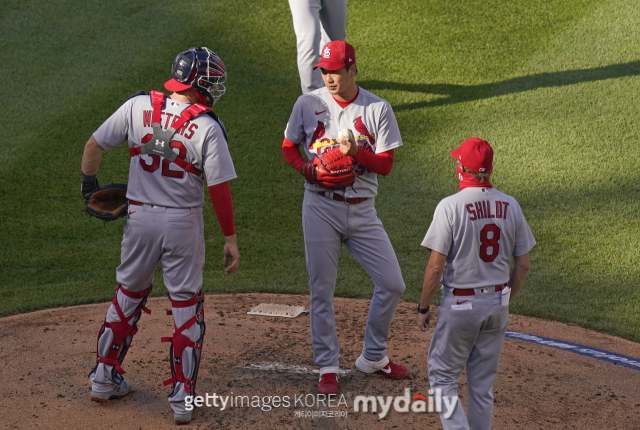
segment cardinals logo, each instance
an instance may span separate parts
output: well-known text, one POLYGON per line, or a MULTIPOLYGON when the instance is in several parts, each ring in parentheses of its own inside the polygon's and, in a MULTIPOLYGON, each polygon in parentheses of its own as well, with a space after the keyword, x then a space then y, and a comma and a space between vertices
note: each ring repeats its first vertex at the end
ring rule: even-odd
POLYGON ((322 138, 325 134, 325 125, 322 121, 318 121, 318 124, 312 136, 311 142, 310 143, 309 150, 313 150, 314 146, 315 143, 322 138))
POLYGON ((354 120, 354 127, 358 133, 362 136, 368 138, 368 142, 370 147, 364 149, 370 152, 374 152, 375 144, 375 139, 373 135, 369 131, 366 126, 362 121, 362 117, 360 116, 354 120))

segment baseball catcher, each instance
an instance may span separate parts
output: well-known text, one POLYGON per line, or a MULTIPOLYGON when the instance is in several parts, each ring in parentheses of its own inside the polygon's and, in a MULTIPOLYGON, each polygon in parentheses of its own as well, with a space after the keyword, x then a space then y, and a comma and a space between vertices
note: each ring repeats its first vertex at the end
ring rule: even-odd
POLYGON ((195 393, 205 334, 204 309, 204 296, 201 290, 205 248, 202 211, 205 181, 226 242, 223 248, 223 265, 227 274, 236 270, 240 259, 234 226, 233 209, 228 181, 237 177, 228 148, 225 127, 211 108, 225 92, 226 69, 219 57, 207 47, 189 49, 179 54, 172 63, 171 78, 164 87, 173 93, 169 96, 157 91, 135 93, 108 119, 99 127, 86 144, 82 162, 82 192, 88 214, 108 221, 127 214, 122 243, 121 264, 116 270, 117 290, 98 335, 96 365, 89 376, 92 385, 91 400, 102 403, 128 395, 132 385, 124 379, 123 361, 138 329, 137 324, 143 311, 149 313, 145 303, 150 293, 155 269, 161 262, 165 286, 168 291, 174 323, 172 336, 162 337, 162 342, 170 343, 169 352, 171 377, 164 383, 172 387, 167 399, 173 411, 175 424, 189 424, 193 413, 186 409, 185 397, 195 393), (130 164, 128 185, 112 184, 100 188, 96 176, 103 151, 114 149, 126 141, 129 145, 130 164))

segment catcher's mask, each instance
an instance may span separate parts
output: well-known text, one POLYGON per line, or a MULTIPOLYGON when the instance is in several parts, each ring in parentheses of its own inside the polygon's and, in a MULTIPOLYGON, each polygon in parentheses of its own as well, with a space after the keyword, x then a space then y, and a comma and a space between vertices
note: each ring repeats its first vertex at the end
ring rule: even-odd
POLYGON ((182 91, 190 87, 195 89, 199 93, 206 98, 206 105, 211 108, 219 98, 225 93, 226 71, 224 64, 216 54, 207 47, 195 48, 191 47, 188 51, 181 52, 175 59, 172 65, 171 72, 172 79, 165 83, 165 88, 171 91, 182 91))

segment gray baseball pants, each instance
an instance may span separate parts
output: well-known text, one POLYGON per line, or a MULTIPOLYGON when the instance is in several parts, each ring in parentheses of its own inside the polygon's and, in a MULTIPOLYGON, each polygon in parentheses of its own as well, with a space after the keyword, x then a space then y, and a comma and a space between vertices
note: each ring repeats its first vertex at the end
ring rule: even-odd
POLYGON ((351 205, 328 198, 309 191, 305 191, 302 213, 307 268, 309 273, 310 309, 311 330, 314 362, 320 367, 339 366, 339 345, 336 333, 333 299, 337 275, 339 254, 343 243, 374 281, 375 286, 366 324, 364 346, 362 354, 369 360, 378 361, 386 355, 389 330, 399 300, 405 290, 405 286, 396 256, 387 234, 376 213, 373 199, 369 199, 362 203, 351 205))
MULTIPOLYGON (((202 208, 170 208, 145 204, 141 205, 130 205, 123 236, 121 252, 121 263, 116 272, 116 280, 126 290, 134 293, 143 291, 151 285, 156 267, 161 261, 165 285, 172 300, 185 301, 190 299, 200 290, 202 283, 202 273, 205 260, 205 247, 203 229, 202 208)), ((90 376, 94 391, 108 391, 114 383, 111 379, 113 365, 100 363, 90 376)), ((168 400, 175 413, 182 414, 186 413, 184 399, 187 394, 179 381, 176 388, 168 400)), ((197 305, 181 308, 172 307, 175 324, 179 327, 195 315, 197 305)), ((117 297, 118 302, 126 318, 132 314, 142 299, 132 299, 119 291, 117 297)), ((198 364, 193 361, 193 348, 185 347, 182 360, 185 377, 190 378, 198 364)), ((98 338, 98 352, 101 357, 106 357, 113 338, 111 329, 106 328, 104 334, 98 338)), ((196 324, 182 333, 194 342, 200 340, 203 334, 201 325, 196 324)), ((112 303, 107 313, 106 322, 121 321, 112 303)))
POLYGON ((324 87, 324 83, 319 69, 313 70, 313 66, 320 61, 320 50, 324 43, 335 40, 345 40, 347 24, 347 0, 289 0, 297 42, 297 61, 303 95, 316 89, 324 87))
POLYGON ((508 305, 501 306, 501 292, 494 292, 493 286, 488 293, 481 294, 478 287, 474 296, 454 296, 452 288, 442 286, 443 293, 435 329, 428 353, 428 373, 431 389, 442 389, 442 396, 456 397, 460 376, 466 364, 466 371, 468 386, 468 410, 466 416, 459 399, 452 414, 447 420, 444 416, 446 409, 439 413, 444 430, 487 430, 491 428, 493 413, 493 384, 498 372, 501 350, 509 316, 508 305), (458 310, 451 308, 470 303, 473 309, 458 310))

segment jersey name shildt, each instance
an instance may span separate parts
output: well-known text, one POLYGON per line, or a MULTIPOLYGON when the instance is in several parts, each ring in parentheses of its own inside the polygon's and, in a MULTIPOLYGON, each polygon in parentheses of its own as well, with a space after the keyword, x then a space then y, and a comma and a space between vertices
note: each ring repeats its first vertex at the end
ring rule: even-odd
POLYGON ((508 202, 495 201, 493 208, 490 201, 477 201, 477 202, 466 204, 466 209, 470 216, 468 220, 473 221, 480 219, 494 218, 507 219, 507 212, 509 204, 508 202))

